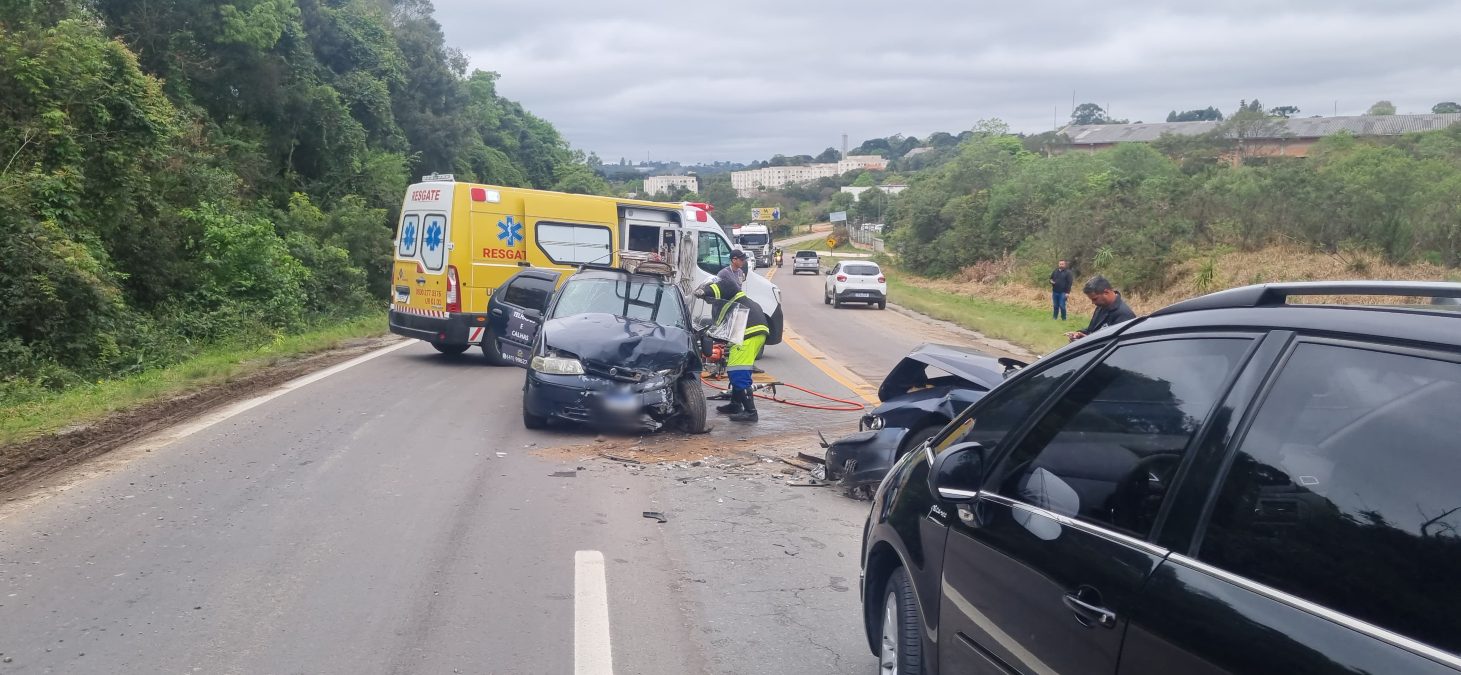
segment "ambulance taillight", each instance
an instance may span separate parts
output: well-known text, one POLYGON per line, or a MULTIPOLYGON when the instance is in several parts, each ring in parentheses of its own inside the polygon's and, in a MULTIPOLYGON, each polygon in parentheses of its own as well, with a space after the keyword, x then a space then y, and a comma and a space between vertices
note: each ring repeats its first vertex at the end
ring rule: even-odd
POLYGON ((459 279, 457 269, 453 266, 448 266, 447 273, 446 311, 450 313, 461 312, 460 293, 459 279))

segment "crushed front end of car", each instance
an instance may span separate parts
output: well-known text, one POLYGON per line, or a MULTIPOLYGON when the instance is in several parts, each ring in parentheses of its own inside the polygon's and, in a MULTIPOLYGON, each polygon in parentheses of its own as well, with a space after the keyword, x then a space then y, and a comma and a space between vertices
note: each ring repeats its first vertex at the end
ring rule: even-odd
POLYGON ((681 411, 679 380, 700 370, 690 333, 681 329, 604 314, 577 314, 548 322, 544 327, 542 351, 530 363, 524 387, 524 406, 527 413, 618 430, 658 430, 681 411))

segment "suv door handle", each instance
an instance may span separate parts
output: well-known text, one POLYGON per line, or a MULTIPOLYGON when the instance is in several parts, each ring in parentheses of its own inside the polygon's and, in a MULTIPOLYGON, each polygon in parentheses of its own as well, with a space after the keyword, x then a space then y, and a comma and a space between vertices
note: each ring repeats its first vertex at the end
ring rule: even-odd
POLYGON ((493 308, 489 311, 494 315, 502 315, 503 311, 499 308, 493 308))
POLYGON ((1072 593, 1068 593, 1063 596, 1063 602, 1076 616, 1078 621, 1089 627, 1092 622, 1106 628, 1115 628, 1116 614, 1109 609, 1091 603, 1081 599, 1080 594, 1084 591, 1095 593, 1094 589, 1085 587, 1072 593))

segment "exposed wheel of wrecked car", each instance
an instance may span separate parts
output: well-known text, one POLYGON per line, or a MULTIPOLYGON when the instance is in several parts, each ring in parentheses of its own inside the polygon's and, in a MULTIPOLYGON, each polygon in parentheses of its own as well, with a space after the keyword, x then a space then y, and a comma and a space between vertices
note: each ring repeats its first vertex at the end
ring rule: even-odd
POLYGON ((698 434, 708 432, 706 401, 703 389, 698 378, 687 378, 680 379, 678 394, 683 408, 683 412, 680 419, 680 428, 687 433, 698 434))
POLYGON ((437 352, 447 355, 458 355, 463 353, 471 346, 468 344, 446 344, 433 342, 432 345, 437 352))
POLYGON ((879 674, 884 675, 919 675, 923 672, 921 655, 923 623, 910 580, 904 568, 898 567, 889 577, 884 596, 879 661, 879 674))
POLYGON ((940 431, 947 422, 943 422, 929 425, 915 431, 906 436, 898 454, 899 457, 917 448, 940 431))

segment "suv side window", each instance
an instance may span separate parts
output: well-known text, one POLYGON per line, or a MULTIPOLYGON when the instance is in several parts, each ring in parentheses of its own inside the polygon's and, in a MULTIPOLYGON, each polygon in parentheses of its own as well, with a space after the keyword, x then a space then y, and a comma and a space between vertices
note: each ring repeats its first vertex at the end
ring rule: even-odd
POLYGON ((949 425, 952 430, 943 440, 935 440, 934 448, 939 451, 956 443, 978 442, 985 447, 987 456, 994 457, 1007 434, 1014 430, 1065 382, 1089 363, 1100 350, 1092 349, 1042 370, 1021 376, 1018 380, 998 387, 990 394, 988 399, 970 407, 966 413, 949 425))
POLYGON ((730 264, 730 250, 722 238, 711 232, 700 232, 698 240, 698 266, 704 271, 710 274, 715 274, 730 264))
POLYGON ((1059 514, 1095 522, 1143 538, 1150 533, 1171 481, 1191 442, 1222 394, 1223 386, 1241 363, 1253 340, 1244 338, 1203 338, 1170 340, 1123 345, 1081 377, 1028 432, 1004 463, 998 493, 1059 514))
POLYGON ((1461 614, 1456 605, 1461 580, 1461 457, 1456 420, 1461 407, 1461 363, 1334 344, 1300 343, 1283 367, 1238 449, 1217 500, 1197 556, 1208 563, 1452 653, 1461 653, 1461 614))

